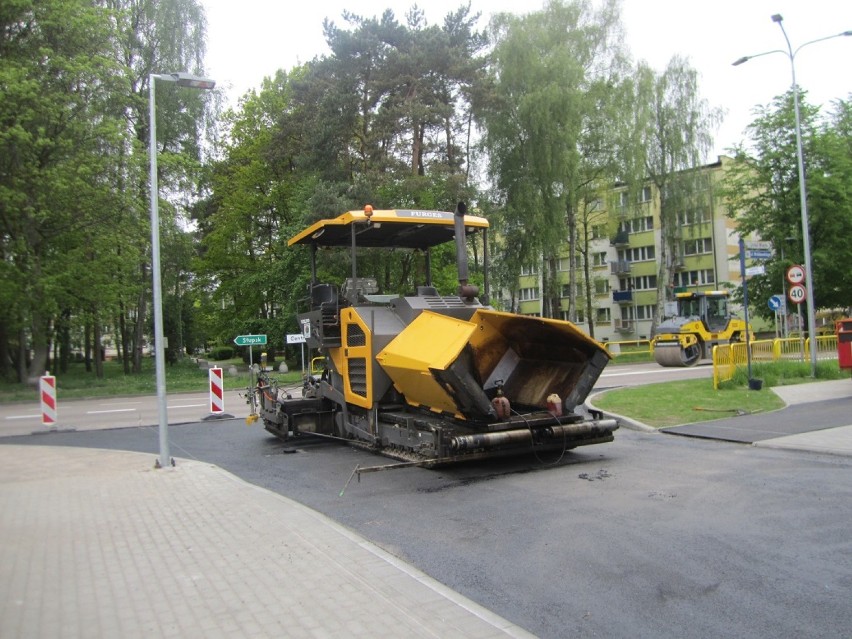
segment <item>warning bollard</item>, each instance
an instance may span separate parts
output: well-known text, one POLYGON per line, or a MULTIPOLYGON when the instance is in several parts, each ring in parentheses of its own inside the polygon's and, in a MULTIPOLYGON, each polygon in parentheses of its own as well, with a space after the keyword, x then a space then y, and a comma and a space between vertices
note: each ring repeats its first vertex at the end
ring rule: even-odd
POLYGON ((217 367, 209 369, 210 393, 210 410, 213 415, 218 415, 224 413, 223 382, 222 369, 217 367))
POLYGON ((57 417, 56 382, 55 376, 50 376, 47 371, 45 375, 40 377, 40 391, 42 419, 42 424, 51 427, 56 427, 57 417))

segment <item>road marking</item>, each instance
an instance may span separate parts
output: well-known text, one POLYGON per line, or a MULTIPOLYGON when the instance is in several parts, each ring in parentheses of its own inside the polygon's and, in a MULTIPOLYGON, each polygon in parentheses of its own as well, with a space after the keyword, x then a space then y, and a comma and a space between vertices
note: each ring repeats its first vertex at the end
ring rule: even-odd
POLYGON ((199 404, 179 405, 169 406, 169 408, 177 409, 186 408, 194 408, 206 406, 207 405, 203 403, 199 404))
POLYGON ((136 408, 129 408, 127 409, 115 409, 109 410, 91 411, 87 411, 86 415, 87 414, 104 414, 108 413, 131 412, 136 412, 136 408))
POLYGON ((38 418, 42 416, 40 414, 36 414, 34 415, 18 415, 6 416, 5 419, 10 420, 23 419, 38 418))
POLYGON ((679 373, 682 374, 688 371, 693 371, 698 372, 706 369, 699 368, 675 367, 661 367, 661 370, 642 370, 625 372, 611 373, 604 373, 599 377, 612 377, 634 375, 645 375, 654 373, 671 374, 679 373))

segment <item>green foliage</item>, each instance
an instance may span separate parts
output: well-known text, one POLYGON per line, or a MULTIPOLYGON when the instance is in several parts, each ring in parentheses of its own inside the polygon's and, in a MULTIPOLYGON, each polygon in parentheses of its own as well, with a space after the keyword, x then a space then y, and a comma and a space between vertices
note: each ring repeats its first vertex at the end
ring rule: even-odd
MULTIPOLYGON (((730 201, 732 214, 736 213, 741 234, 758 233, 762 239, 773 241, 775 256, 766 263, 766 274, 752 278, 749 283, 749 296, 756 311, 766 318, 772 316, 765 301, 772 295, 779 293, 784 274, 790 265, 804 263, 800 207, 800 193, 796 159, 795 123, 792 94, 788 92, 756 111, 757 116, 748 129, 752 150, 736 149, 735 161, 725 180, 722 193, 730 201)), ((800 106, 807 179, 810 242, 812 250, 814 289, 814 302, 817 308, 849 308, 852 297, 852 274, 847 266, 852 258, 852 249, 846 240, 852 231, 852 108, 849 101, 838 101, 826 118, 803 98, 800 106)))
POLYGON ((233 358, 235 349, 230 346, 220 346, 209 349, 208 358, 215 361, 227 360, 233 358))
MULTIPOLYGON (((809 362, 779 361, 770 363, 762 362, 756 362, 752 364, 752 379, 762 379, 764 387, 780 386, 800 383, 804 380, 810 379, 811 367, 809 362)), ((836 360, 830 361, 818 361, 816 369, 816 379, 829 380, 847 378, 849 373, 840 369, 836 360)), ((720 383, 720 389, 730 389, 740 387, 747 387, 749 380, 747 367, 738 367, 732 379, 720 383)))

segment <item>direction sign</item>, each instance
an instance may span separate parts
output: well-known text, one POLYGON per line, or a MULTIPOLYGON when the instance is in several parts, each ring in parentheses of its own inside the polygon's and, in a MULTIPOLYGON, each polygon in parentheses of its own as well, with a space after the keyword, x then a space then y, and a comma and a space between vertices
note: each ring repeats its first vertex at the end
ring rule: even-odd
POLYGON ((788 292, 788 296, 791 301, 796 304, 800 304, 806 300, 807 296, 807 291, 804 285, 798 284, 794 284, 789 288, 788 292))
POLYGON ((782 310, 784 303, 783 298, 779 295, 772 295, 768 300, 768 305, 770 310, 777 311, 782 310))
POLYGON ((748 277, 765 274, 765 267, 762 265, 755 266, 749 267, 745 269, 745 275, 748 277))
POLYGON ((763 260, 768 260, 773 257, 773 253, 771 250, 757 249, 746 249, 746 257, 750 259, 763 260))
POLYGON ((235 338, 234 343, 238 346, 267 345, 267 335, 242 335, 235 338))
POLYGON ((805 279, 805 271, 803 267, 798 265, 793 265, 788 268, 786 275, 788 281, 792 284, 801 284, 805 279))
POLYGON ((306 341, 305 336, 300 333, 298 334, 286 334, 286 340, 289 345, 290 344, 305 343, 306 341))

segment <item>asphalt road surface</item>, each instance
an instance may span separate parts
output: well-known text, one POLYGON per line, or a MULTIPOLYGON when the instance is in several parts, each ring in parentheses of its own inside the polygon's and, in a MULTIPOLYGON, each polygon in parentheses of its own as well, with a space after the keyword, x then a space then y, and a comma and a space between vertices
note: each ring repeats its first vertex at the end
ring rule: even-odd
MULTIPOLYGON (((342 445, 307 439, 295 446, 270 438, 260 425, 233 420, 176 425, 170 429, 172 455, 212 462, 247 480, 319 510, 458 591, 541 637, 849 637, 852 624, 852 458, 751 447, 747 445, 619 430, 613 443, 581 448, 540 461, 531 456, 431 470, 410 467, 365 475, 341 492, 355 467, 387 464, 390 460, 342 445)), ((158 444, 156 428, 141 427, 1 438, 0 442, 114 448, 150 452, 153 466, 158 444)), ((223 528, 228 526, 228 513, 220 513, 223 528)), ((813 419, 821 419, 815 404, 813 419)))

